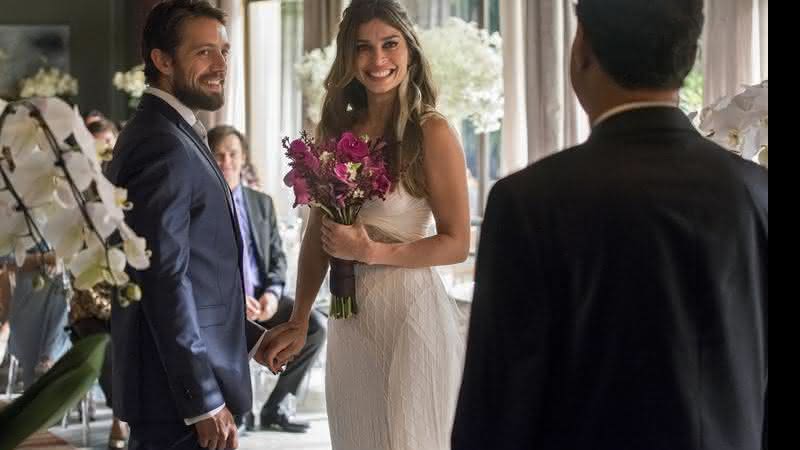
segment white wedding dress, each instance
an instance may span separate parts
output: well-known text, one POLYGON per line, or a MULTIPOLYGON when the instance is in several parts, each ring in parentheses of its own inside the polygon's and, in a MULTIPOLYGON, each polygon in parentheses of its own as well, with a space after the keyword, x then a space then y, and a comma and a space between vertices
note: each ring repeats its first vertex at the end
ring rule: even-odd
MULTIPOLYGON (((464 338, 459 331, 459 312, 434 268, 409 269, 387 266, 369 266, 358 264, 356 268, 356 297, 360 313, 349 319, 329 321, 326 391, 327 406, 333 450, 442 450, 450 448, 450 435, 463 367, 464 338)), ((373 200, 364 205, 357 220, 366 226, 373 239, 388 242, 411 242, 425 237, 433 222, 431 210, 426 199, 414 198, 400 186, 384 200, 373 200)))

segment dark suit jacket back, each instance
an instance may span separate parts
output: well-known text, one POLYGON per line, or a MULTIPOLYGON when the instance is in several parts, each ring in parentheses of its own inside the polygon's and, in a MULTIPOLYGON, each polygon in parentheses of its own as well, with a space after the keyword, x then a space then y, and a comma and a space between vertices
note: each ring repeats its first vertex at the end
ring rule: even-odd
POLYGON ((453 436, 453 449, 603 449, 626 450, 759 449, 766 436, 768 272, 768 179, 766 170, 725 150, 699 135, 681 111, 671 108, 649 108, 620 113, 597 126, 586 143, 551 156, 497 183, 490 196, 480 243, 465 370, 453 436))
MULTIPOLYGON (((135 205, 125 218, 133 230, 146 239, 152 255, 150 268, 144 271, 128 270, 132 280, 142 286, 142 300, 124 308, 114 303, 112 310, 113 384, 114 411, 121 419, 131 422, 180 421, 207 413, 224 403, 234 415, 250 411, 251 397, 241 264, 240 237, 229 191, 210 153, 194 131, 172 107, 155 96, 145 94, 136 115, 121 132, 108 172, 110 181, 128 190, 128 197, 135 205)), ((257 329, 248 326, 250 344, 256 336, 257 329)))

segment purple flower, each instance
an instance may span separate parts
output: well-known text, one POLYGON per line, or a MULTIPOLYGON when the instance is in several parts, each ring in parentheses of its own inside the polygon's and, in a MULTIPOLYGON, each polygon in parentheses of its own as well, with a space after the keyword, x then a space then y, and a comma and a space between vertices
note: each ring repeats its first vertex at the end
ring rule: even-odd
POLYGON ((297 139, 291 143, 288 151, 288 155, 296 164, 309 170, 315 172, 319 169, 320 163, 319 159, 312 153, 310 149, 303 140, 297 139))
POLYGON ((374 180, 373 178, 372 187, 376 195, 383 197, 387 193, 388 193, 391 187, 391 182, 385 173, 378 175, 374 180))
POLYGON ((294 193, 296 198, 293 206, 296 207, 299 205, 305 205, 311 202, 311 197, 306 180, 302 178, 295 178, 293 186, 294 193))
POLYGON ((287 187, 293 187, 297 179, 302 179, 302 176, 298 170, 293 168, 287 174, 284 178, 284 182, 287 187))

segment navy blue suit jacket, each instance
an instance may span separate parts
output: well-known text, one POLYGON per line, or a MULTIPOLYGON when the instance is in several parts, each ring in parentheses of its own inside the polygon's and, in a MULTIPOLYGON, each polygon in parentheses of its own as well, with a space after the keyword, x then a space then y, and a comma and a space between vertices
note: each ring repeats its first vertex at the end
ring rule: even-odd
POLYGON ((123 309, 115 302, 112 309, 113 393, 115 414, 128 422, 178 421, 202 415, 225 403, 233 415, 250 411, 252 398, 247 352, 264 330, 245 320, 244 297, 241 269, 241 241, 230 192, 209 151, 194 131, 172 107, 155 96, 145 95, 136 114, 122 131, 108 169, 109 180, 126 190, 134 208, 126 214, 129 225, 146 240, 152 254, 150 267, 143 271, 129 270, 129 276, 142 287, 142 300, 123 309))

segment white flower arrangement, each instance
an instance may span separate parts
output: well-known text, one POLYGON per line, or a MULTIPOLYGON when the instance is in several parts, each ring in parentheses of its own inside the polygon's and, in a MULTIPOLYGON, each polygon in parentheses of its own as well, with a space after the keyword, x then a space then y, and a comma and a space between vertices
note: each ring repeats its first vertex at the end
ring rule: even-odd
POLYGON ((335 58, 336 52, 336 43, 335 41, 323 49, 318 48, 307 52, 295 66, 295 72, 301 87, 303 95, 306 100, 306 111, 309 119, 316 124, 321 120, 321 111, 324 98, 326 92, 324 84, 326 78, 335 58))
POLYGON ((135 66, 126 72, 116 72, 113 78, 113 83, 116 88, 128 94, 129 98, 129 106, 135 107, 147 87, 145 79, 144 68, 144 64, 135 66))
MULTIPOLYGON (((431 66, 432 75, 439 92, 439 110, 452 121, 470 120, 478 132, 491 132, 499 129, 504 107, 502 65, 502 39, 498 33, 490 33, 474 24, 451 16, 443 26, 419 31, 421 43, 431 66)), ((308 116, 312 122, 319 123, 325 92, 324 82, 336 56, 335 42, 323 49, 316 49, 306 53, 295 69, 305 98, 308 116)))
POLYGON ((43 97, 55 97, 53 96, 68 97, 73 96, 78 94, 78 81, 68 73, 65 73, 56 68, 40 68, 34 76, 26 78, 20 81, 20 98, 43 97))
POLYGON ((744 91, 736 95, 724 97, 713 104, 704 108, 697 114, 692 114, 692 119, 699 130, 712 140, 746 159, 759 163, 763 166, 768 168, 768 79, 761 83, 751 86, 745 86, 744 91))
MULTIPOLYGON (((8 104, 0 100, 0 217, 0 256, 13 253, 18 266, 22 265, 29 249, 35 248, 41 252, 53 251, 75 277, 74 288, 88 289, 103 281, 118 287, 127 286, 123 292, 135 293, 139 289, 130 283, 125 270, 126 265, 142 270, 149 266, 149 252, 144 239, 138 236, 124 221, 124 211, 132 207, 125 190, 115 187, 102 173, 95 140, 86 128, 80 113, 59 98, 37 98, 8 104), (122 243, 109 246, 109 237, 118 229, 122 243)), ((136 296, 122 297, 122 301, 137 300, 136 296)))
POLYGON ((438 109, 447 117, 455 122, 465 119, 470 120, 478 133, 495 131, 499 129, 504 110, 502 40, 498 33, 492 33, 480 28, 474 23, 468 23, 458 18, 450 17, 443 26, 421 31, 420 38, 425 53, 431 65, 434 80, 439 91, 439 102, 438 109))

